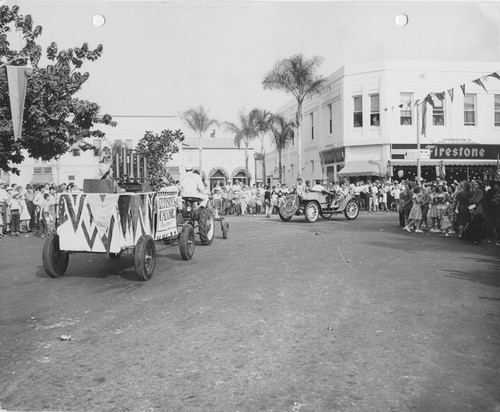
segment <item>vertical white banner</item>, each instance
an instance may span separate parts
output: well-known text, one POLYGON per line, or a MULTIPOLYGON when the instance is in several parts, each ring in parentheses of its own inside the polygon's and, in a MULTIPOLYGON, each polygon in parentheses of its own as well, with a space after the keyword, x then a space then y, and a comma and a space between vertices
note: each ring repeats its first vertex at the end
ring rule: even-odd
POLYGON ((25 67, 13 66, 7 66, 7 72, 9 92, 13 125, 14 133, 14 141, 20 138, 22 134, 22 124, 26 91, 27 79, 27 71, 25 67))

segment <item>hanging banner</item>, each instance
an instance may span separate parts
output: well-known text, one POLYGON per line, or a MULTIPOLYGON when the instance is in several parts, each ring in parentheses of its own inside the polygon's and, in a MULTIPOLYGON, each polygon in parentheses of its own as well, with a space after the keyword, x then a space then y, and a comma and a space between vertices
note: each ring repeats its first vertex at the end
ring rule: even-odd
POLYGON ((26 67, 18 66, 6 66, 7 71, 8 83, 14 134, 14 140, 21 138, 22 132, 22 126, 24 107, 26 91, 28 70, 26 67))

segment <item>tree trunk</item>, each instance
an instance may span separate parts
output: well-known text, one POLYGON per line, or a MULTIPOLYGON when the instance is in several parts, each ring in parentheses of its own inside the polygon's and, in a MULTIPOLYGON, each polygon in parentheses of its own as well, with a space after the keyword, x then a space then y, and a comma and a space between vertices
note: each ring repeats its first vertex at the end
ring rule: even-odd
POLYGON ((278 150, 279 162, 279 180, 280 186, 282 183, 282 151, 280 150, 278 150))
POLYGON ((302 175, 302 145, 301 132, 302 110, 302 103, 298 102, 296 117, 297 131, 297 166, 298 169, 297 173, 297 177, 302 175))
POLYGON ((263 141, 264 137, 262 137, 261 142, 261 153, 263 157, 262 158, 262 185, 263 187, 266 183, 266 168, 265 161, 264 146, 263 141))
POLYGON ((245 179, 246 183, 244 184, 249 185, 249 175, 248 158, 248 145, 246 145, 245 148, 245 165, 246 177, 245 179))
POLYGON ((199 136, 199 168, 200 176, 203 177, 202 162, 202 149, 203 151, 202 142, 202 135, 200 131, 199 136))

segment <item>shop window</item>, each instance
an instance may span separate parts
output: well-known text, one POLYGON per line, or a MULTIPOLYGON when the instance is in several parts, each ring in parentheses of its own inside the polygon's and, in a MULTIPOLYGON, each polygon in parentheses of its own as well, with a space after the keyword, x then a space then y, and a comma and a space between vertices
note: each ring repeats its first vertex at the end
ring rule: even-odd
POLYGON ((500 127, 500 96, 499 94, 495 94, 494 107, 494 124, 496 127, 500 127))
POLYGON ((380 124, 380 119, 379 100, 379 96, 380 95, 376 94, 370 96, 370 101, 371 105, 370 110, 370 125, 378 127, 380 124))
POLYGON ((444 126, 444 101, 438 99, 434 101, 433 114, 433 125, 436 126, 444 126))
POLYGON ((400 93, 400 125, 408 126, 412 126, 412 108, 411 110, 413 99, 413 93, 403 92, 405 93, 400 93))
POLYGON ((464 125, 467 126, 475 126, 476 124, 476 95, 474 94, 465 94, 464 99, 464 125))
POLYGON ((362 102, 362 96, 355 96, 353 97, 354 101, 354 107, 353 122, 353 126, 356 127, 362 127, 363 123, 362 102))

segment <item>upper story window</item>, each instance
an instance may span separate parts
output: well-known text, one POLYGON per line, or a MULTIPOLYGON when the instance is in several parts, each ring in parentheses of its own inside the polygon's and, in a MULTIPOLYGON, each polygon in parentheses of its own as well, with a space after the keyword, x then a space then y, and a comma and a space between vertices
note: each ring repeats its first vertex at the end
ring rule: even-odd
POLYGON ((328 108, 329 124, 329 134, 332 134, 333 132, 333 108, 332 104, 329 104, 327 108, 328 108))
POLYGON ((79 148, 74 148, 73 150, 72 148, 72 153, 74 157, 80 156, 81 151, 80 150, 79 148))
POLYGON ((310 117, 311 131, 311 139, 314 140, 314 113, 310 113, 310 117))
POLYGON ((94 156, 96 157, 100 156, 101 142, 101 140, 95 140, 94 139, 93 144, 95 147, 94 152, 94 156))
POLYGON ((314 160, 312 160, 310 161, 311 167, 311 173, 314 173, 315 165, 314 160))
POLYGON ((464 126, 475 126, 476 124, 476 95, 474 94, 465 94, 464 99, 464 126))
POLYGON ((353 126, 356 127, 362 127, 363 123, 362 102, 362 96, 355 96, 353 97, 354 103, 353 126))
POLYGON ((500 127, 500 96, 499 94, 495 94, 494 99, 494 124, 496 127, 500 127))
POLYGON ((371 105, 370 110, 370 125, 373 126, 377 126, 377 128, 380 124, 380 119, 379 98, 379 94, 375 94, 370 96, 370 101, 371 105))
POLYGON ((409 93, 403 92, 405 93, 400 93, 400 125, 412 125, 412 108, 411 110, 413 99, 413 93, 409 93))
POLYGON ((433 125, 436 126, 444 126, 444 100, 435 99, 434 103, 433 112, 433 125))
POLYGON ((293 177, 294 173, 294 166, 292 163, 290 166, 290 172, 292 173, 290 173, 293 177))

